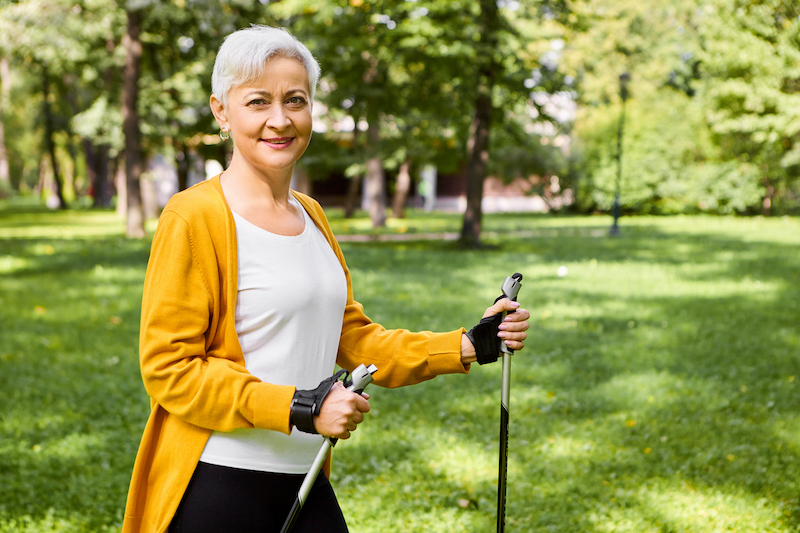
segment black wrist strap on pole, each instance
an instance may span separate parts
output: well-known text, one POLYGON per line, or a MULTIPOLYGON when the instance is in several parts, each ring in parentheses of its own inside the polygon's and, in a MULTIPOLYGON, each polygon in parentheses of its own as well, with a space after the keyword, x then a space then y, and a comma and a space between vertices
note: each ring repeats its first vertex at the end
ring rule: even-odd
MULTIPOLYGON (((497 335, 503 318, 503 313, 499 313, 484 318, 466 334, 473 345, 475 349, 478 363, 482 365, 495 362, 499 357, 500 352, 498 339, 497 335)), ((494 301, 496 302, 506 296, 500 296, 494 301)))
POLYGON ((314 426, 313 417, 320 414, 321 406, 333 386, 346 371, 341 370, 334 375, 322 381, 317 388, 310 390, 296 390, 290 408, 290 423, 295 426, 299 430, 307 433, 318 434, 314 426))

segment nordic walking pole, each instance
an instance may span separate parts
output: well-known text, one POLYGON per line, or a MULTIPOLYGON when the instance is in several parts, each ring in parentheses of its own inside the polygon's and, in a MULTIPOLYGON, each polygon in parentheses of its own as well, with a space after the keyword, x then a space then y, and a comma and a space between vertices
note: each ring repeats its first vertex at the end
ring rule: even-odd
MULTIPOLYGON (((497 533, 503 533, 505 525, 505 515, 507 471, 508 437, 509 411, 510 383, 511 357, 513 352, 501 339, 500 346, 503 361, 502 368, 500 437, 498 485, 497 524, 497 533)), ((522 275, 516 272, 512 277, 506 277, 502 287, 503 296, 515 302, 521 285, 522 275)))
MULTIPOLYGON (((325 437, 323 442, 308 473, 306 475, 290 512, 281 530, 281 533, 289 533, 293 527, 305 503, 331 448, 335 445, 338 439, 336 438, 325 437)), ((351 373, 349 380, 344 383, 347 390, 360 394, 368 384, 372 382, 374 373, 378 370, 375 365, 366 366, 362 364, 351 373)))

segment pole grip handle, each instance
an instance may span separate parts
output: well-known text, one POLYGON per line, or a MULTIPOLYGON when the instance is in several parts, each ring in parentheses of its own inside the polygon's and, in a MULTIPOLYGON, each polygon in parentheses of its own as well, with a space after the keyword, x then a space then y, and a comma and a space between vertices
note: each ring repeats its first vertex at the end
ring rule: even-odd
MULTIPOLYGON (((517 296, 521 287, 522 274, 516 272, 514 275, 506 278, 502 285, 501 289, 504 297, 512 301, 517 301, 517 296)), ((500 351, 506 354, 511 355, 515 352, 507 346, 503 340, 500 340, 500 351)), ((510 312, 503 312, 503 320, 507 314, 515 312, 514 310, 510 312)))
MULTIPOLYGON (((370 365, 367 367, 363 363, 351 372, 350 377, 343 383, 346 389, 357 394, 361 394, 364 390, 373 380, 373 374, 379 369, 374 365, 370 365)), ((331 446, 331 447, 335 446, 339 439, 332 437, 327 439, 331 446)))

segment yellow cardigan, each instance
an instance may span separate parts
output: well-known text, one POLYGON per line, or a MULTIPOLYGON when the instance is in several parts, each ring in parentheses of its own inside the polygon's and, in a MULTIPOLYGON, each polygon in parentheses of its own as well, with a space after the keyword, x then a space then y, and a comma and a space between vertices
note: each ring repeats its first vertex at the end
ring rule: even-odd
MULTIPOLYGON (((144 286, 140 341, 140 362, 144 386, 151 399, 151 411, 134 465, 122 532, 164 532, 168 528, 212 430, 229 431, 238 428, 261 428, 290 433, 290 403, 296 388, 262 382, 247 371, 234 324, 238 266, 234 221, 217 177, 175 195, 163 211, 154 238, 144 286)), ((349 371, 361 363, 377 365, 375 384, 390 388, 422 382, 441 374, 468 372, 459 359, 462 329, 447 333, 411 332, 404 330, 387 330, 365 317, 362 306, 353 299, 350 275, 341 250, 318 203, 306 195, 293 193, 325 236, 343 266, 347 283, 347 298, 336 364, 349 371)))

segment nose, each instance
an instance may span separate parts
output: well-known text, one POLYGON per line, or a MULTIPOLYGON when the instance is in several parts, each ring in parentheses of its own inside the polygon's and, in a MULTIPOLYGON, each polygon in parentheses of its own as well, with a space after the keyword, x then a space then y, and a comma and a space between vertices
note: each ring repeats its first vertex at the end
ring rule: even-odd
POLYGON ((271 105, 265 124, 269 128, 275 130, 281 130, 288 126, 291 122, 285 108, 281 105, 271 105))

